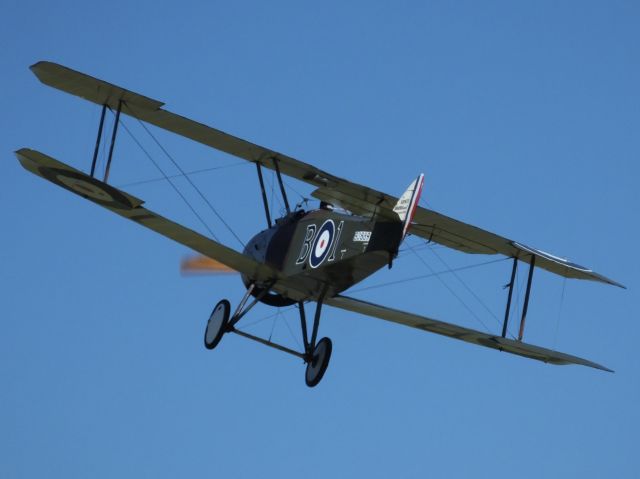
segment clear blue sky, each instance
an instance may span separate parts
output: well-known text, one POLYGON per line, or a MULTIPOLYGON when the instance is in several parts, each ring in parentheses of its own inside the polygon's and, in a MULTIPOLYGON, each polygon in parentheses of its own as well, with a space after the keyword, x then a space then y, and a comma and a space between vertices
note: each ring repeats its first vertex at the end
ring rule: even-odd
MULTIPOLYGON (((444 2, 178 2, 41 2, 3 1, 0 46, 3 95, 0 124, 2 222, 0 284, 1 337, 0 362, 0 476, 8 478, 215 477, 520 477, 638 477, 640 383, 637 239, 639 235, 640 7, 634 1, 444 2), (182 278, 177 269, 186 249, 23 171, 11 152, 21 147, 33 147, 84 170, 89 167, 100 109, 38 83, 27 67, 40 59, 55 61, 165 102, 166 108, 317 165, 331 173, 398 195, 419 172, 426 173, 425 200, 435 210, 587 265, 629 286, 627 291, 595 283, 566 281, 540 271, 535 277, 525 340, 595 360, 616 370, 615 375, 576 366, 554 367, 327 307, 320 333, 334 339, 334 355, 324 381, 312 391, 305 386, 301 361, 235 337, 226 337, 213 353, 202 347, 203 326, 213 304, 226 296, 235 306, 244 291, 237 277, 182 278)), ((240 161, 160 131, 158 139, 188 169, 235 165, 193 177, 244 241, 265 224, 254 170, 240 161)), ((479 329, 484 327, 434 278, 352 295, 479 329)), ((459 274, 464 282, 499 319, 503 313, 510 263, 503 262, 459 274)), ((158 176, 126 133, 119 136, 111 179, 117 186, 158 176)), ((152 183, 125 188, 155 209, 196 228, 199 224, 166 184, 152 183)), ((295 311, 288 310, 249 329, 295 346, 288 327, 298 334, 295 311)), ((380 271, 364 287, 429 272, 410 252, 403 254, 392 271, 380 271)), ((493 259, 424 248, 419 253, 434 270, 477 263, 493 259)), ((451 275, 441 276, 492 331, 499 331, 499 322, 451 275)), ((124 121, 160 162, 165 160, 133 120, 124 121)), ((233 247, 233 237, 201 206, 214 232, 233 247)), ((247 324, 274 313, 261 305, 247 318, 247 324)), ((290 180, 289 185, 304 196, 310 189, 290 180)))

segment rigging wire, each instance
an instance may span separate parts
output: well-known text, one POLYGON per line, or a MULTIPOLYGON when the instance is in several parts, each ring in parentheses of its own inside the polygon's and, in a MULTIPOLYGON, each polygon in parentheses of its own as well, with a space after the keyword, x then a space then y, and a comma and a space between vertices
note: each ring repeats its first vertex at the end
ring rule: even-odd
MULTIPOLYGON (((238 163, 196 170, 191 171, 184 174, 167 175, 167 177, 172 179, 175 178, 181 178, 185 176, 192 176, 194 175, 212 171, 217 170, 240 166, 246 166, 250 164, 246 162, 238 162, 238 163)), ((163 181, 167 178, 163 177, 161 178, 157 178, 145 180, 141 180, 119 185, 118 187, 122 188, 141 185, 146 184, 163 181)))
MULTIPOLYGON (((217 211, 206 197, 189 177, 175 160, 140 119, 136 117, 139 123, 156 144, 184 177, 216 216, 241 245, 244 249, 244 243, 217 211)), ((126 106, 131 109, 129 105, 126 106)))
MULTIPOLYGON (((442 245, 434 243, 425 242, 427 243, 420 244, 416 246, 414 246, 414 251, 421 251, 427 249, 443 249, 447 248, 443 245, 442 245)), ((407 248, 400 248, 399 251, 399 255, 403 253, 405 253, 410 250, 407 248)), ((408 233, 411 234, 411 232, 408 233)))
MULTIPOLYGON (((431 253, 435 255, 454 276, 463 286, 478 302, 496 321, 501 326, 501 322, 495 314, 486 304, 464 281, 456 272, 452 270, 448 264, 442 258, 436 251, 430 249, 431 253)), ((508 259, 507 257, 503 259, 508 259)))
POLYGON ((291 185, 290 183, 283 180, 283 182, 284 184, 301 198, 302 202, 307 203, 309 200, 310 199, 304 196, 292 186, 291 185))
POLYGON ((252 327, 265 321, 272 318, 276 317, 278 313, 277 312, 272 314, 258 319, 244 324, 243 323, 241 327, 240 324, 236 325, 235 328, 240 330, 243 331, 247 330, 252 327))
POLYGON ((354 290, 350 290, 351 293, 356 293, 373 289, 394 285, 401 284, 421 279, 425 279, 439 275, 476 268, 482 266, 508 260, 510 258, 499 258, 483 262, 452 269, 440 271, 438 272, 420 275, 407 278, 374 285, 354 290))
MULTIPOLYGON (((491 315, 498 323, 500 326, 501 321, 472 290, 468 287, 460 277, 452 271, 456 277, 463 285, 476 299, 491 315)), ((519 300, 520 292, 521 287, 516 289, 516 302, 518 313, 520 312, 520 304, 519 300)), ((449 267, 439 255, 434 251, 433 247, 429 247, 431 251, 448 269, 449 267)), ((431 210, 431 207, 427 201, 423 197, 418 201, 431 210)), ((515 337, 507 328, 507 332, 511 337, 515 339, 515 337)), ((514 280, 517 286, 517 271, 514 280)), ((509 319, 514 312, 510 310, 509 319)), ((508 257, 503 259, 509 259, 508 257)))
MULTIPOLYGON (((237 326, 235 327, 241 331, 245 331, 252 327, 265 321, 269 319, 275 318, 277 319, 280 315, 283 319, 283 321, 296 344, 302 349, 302 345, 299 340, 292 331, 291 327, 285 317, 284 313, 288 312, 296 308, 295 306, 291 306, 284 308, 278 308, 277 312, 248 323, 241 326, 243 327, 237 326)), ((272 331, 273 334, 273 328, 272 331)))
MULTIPOLYGON (((274 216, 276 216, 275 207, 275 183, 274 179, 275 173, 271 172, 271 175, 268 176, 268 181, 270 181, 270 188, 271 186, 270 195, 270 207, 272 212, 274 212, 274 216)), ((280 201, 280 209, 277 215, 279 218, 282 208, 282 204, 280 201)))
POLYGON ((283 314, 283 321, 287 328, 290 334, 294 341, 300 349, 304 349, 298 338, 293 332, 287 320, 283 314))
MULTIPOLYGON (((247 330, 247 329, 264 321, 275 317, 280 313, 277 312, 270 315, 261 318, 256 320, 242 325, 242 327, 238 326, 235 327, 238 329, 243 330, 247 330)), ((290 310, 295 308, 295 306, 289 306, 291 307, 283 308, 279 308, 286 312, 290 310)))
POLYGON ((409 248, 415 255, 435 276, 442 284, 463 306, 480 324, 484 327, 486 331, 490 333, 489 329, 486 325, 479 317, 464 301, 441 277, 441 276, 436 274, 432 267, 415 251, 414 251, 412 246, 407 243, 409 248))
POLYGON ((562 317, 562 311, 565 297, 565 293, 567 278, 563 276, 562 288, 559 307, 558 310, 556 325, 553 342, 552 350, 555 350, 559 331, 560 324, 562 317))
POLYGON ((271 330, 268 339, 268 341, 271 342, 272 337, 279 319, 280 319, 281 316, 280 311, 281 310, 277 309, 276 314, 276 316, 272 324, 271 330))
POLYGON ((178 194, 185 203, 207 230, 212 237, 217 241, 219 240, 201 216, 197 212, 173 182, 169 178, 158 164, 132 133, 126 125, 124 121, 120 118, 120 123, 125 130, 146 156, 153 164, 169 183, 177 194, 178 194))

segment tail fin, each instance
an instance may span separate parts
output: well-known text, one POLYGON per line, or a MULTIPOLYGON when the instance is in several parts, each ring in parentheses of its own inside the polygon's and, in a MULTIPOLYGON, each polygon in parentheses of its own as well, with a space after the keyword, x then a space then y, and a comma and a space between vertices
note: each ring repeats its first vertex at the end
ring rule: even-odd
POLYGON ((420 174, 417 179, 412 182, 400 198, 393 209, 393 210, 398 216, 401 222, 403 222, 403 229, 402 238, 404 239, 418 205, 424 182, 424 174, 420 174))

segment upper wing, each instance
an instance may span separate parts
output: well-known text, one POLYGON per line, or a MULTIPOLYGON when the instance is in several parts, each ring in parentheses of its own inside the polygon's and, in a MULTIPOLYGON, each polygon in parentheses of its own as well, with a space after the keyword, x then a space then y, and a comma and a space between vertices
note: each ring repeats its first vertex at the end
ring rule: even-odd
POLYGON ((278 163, 278 167, 282 173, 317 186, 332 185, 338 182, 348 182, 325 172, 318 168, 272 150, 238 138, 203 124, 162 109, 163 103, 57 64, 51 62, 41 61, 29 67, 42 83, 80 97, 100 105, 107 105, 114 110, 118 108, 118 104, 122 101, 122 112, 128 115, 227 153, 252 162, 257 162, 266 168, 275 169, 274 159, 278 163))
MULTIPOLYGON (((312 194, 316 198, 344 208, 360 215, 375 215, 394 220, 398 219, 393 210, 398 198, 332 175, 318 168, 267 148, 249 142, 163 109, 163 103, 54 63, 42 61, 31 66, 32 70, 42 83, 115 110, 120 103, 123 113, 243 159, 258 163, 267 168, 279 169, 282 173, 318 187, 312 194)), ((620 284, 593 271, 564 259, 524 245, 425 208, 418 208, 409 232, 445 246, 469 253, 501 254, 529 262, 535 256, 537 266, 559 275, 572 278, 587 279, 624 287, 620 284)))
POLYGON ((325 300, 325 303, 335 307, 379 318, 468 342, 537 360, 558 365, 577 364, 612 372, 613 371, 603 366, 585 359, 514 340, 485 333, 422 316, 393 309, 356 299, 339 295, 325 300))
MULTIPOLYGON (((623 285, 585 267, 538 249, 533 248, 482 229, 451 218, 430 209, 418 207, 408 232, 433 242, 468 253, 485 254, 500 254, 511 257, 516 257, 523 262, 531 263, 532 257, 536 258, 535 265, 563 277, 592 280, 624 288, 623 285)), ((360 215, 376 214, 393 219, 393 207, 397 201, 396 197, 376 192, 360 191, 355 184, 346 185, 340 184, 332 188, 326 187, 318 188, 312 193, 314 197, 330 203, 338 205, 360 215), (371 196, 378 199, 376 203, 371 202, 371 196)))
POLYGON ((24 168, 33 173, 133 221, 191 248, 207 257, 214 258, 228 267, 262 281, 279 278, 279 274, 272 268, 200 234, 165 218, 143 207, 143 201, 111 186, 37 151, 29 149, 21 149, 15 153, 24 168))

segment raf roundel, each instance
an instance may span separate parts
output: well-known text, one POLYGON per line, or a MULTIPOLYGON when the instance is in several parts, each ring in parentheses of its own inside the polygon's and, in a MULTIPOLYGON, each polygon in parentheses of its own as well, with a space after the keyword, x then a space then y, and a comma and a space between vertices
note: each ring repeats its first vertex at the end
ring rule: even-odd
POLYGON ((318 232, 312 245, 312 246, 309 258, 309 263, 312 268, 316 268, 322 264, 322 263, 328 255, 331 249, 335 234, 335 226, 333 220, 328 220, 323 223, 318 232))

